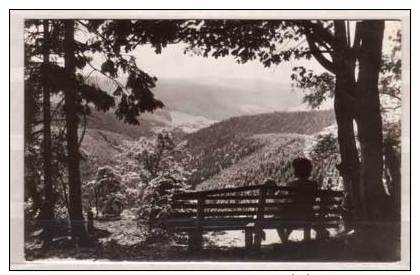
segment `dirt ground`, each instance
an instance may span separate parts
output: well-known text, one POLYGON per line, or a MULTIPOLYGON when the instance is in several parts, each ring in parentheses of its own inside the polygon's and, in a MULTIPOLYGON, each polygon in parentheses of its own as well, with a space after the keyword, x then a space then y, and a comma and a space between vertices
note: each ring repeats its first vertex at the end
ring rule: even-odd
MULTIPOLYGON (((296 261, 358 261, 357 257, 351 250, 351 236, 344 238, 333 237, 323 241, 303 241, 303 232, 298 230, 292 232, 287 243, 281 243, 276 230, 265 230, 265 239, 262 243, 262 248, 258 251, 253 251, 245 248, 244 231, 234 231, 212 232, 204 234, 203 250, 192 252, 188 250, 188 239, 186 235, 159 235, 145 239, 147 228, 130 217, 124 217, 123 219, 110 221, 94 221, 97 242, 92 247, 74 247, 68 238, 59 238, 55 240, 54 246, 47 251, 42 251, 36 241, 26 242, 26 256, 27 260, 44 262, 54 260, 64 260, 125 261, 248 261, 273 261, 277 262, 296 261)), ((338 232, 331 232, 333 236, 338 232)), ((315 232, 311 232, 314 238, 315 232)))

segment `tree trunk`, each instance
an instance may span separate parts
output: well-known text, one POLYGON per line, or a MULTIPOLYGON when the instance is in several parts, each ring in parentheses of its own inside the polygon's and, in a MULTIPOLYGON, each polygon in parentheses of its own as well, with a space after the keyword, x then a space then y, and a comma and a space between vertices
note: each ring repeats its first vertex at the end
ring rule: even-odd
POLYGON ((25 154, 24 164, 25 166, 25 200, 31 198, 33 202, 32 209, 33 213, 37 213, 42 207, 42 194, 37 187, 41 185, 41 172, 37 168, 35 164, 37 161, 35 156, 31 153, 29 153, 33 147, 36 141, 34 133, 37 123, 35 122, 38 118, 36 106, 40 103, 37 100, 38 97, 37 90, 29 84, 25 83, 24 92, 24 106, 25 110, 24 129, 25 140, 24 138, 25 154))
POLYGON ((359 70, 357 86, 358 100, 358 110, 357 114, 358 134, 361 147, 361 194, 365 199, 366 209, 365 218, 370 219, 380 219, 383 215, 383 200, 385 193, 382 181, 383 165, 383 145, 382 122, 379 97, 378 82, 381 60, 384 25, 384 21, 366 21, 362 23, 362 44, 359 59, 359 70))
POLYGON ((66 75, 67 73, 68 84, 64 92, 65 94, 65 104, 64 106, 66 122, 66 130, 68 172, 69 182, 69 188, 70 198, 69 196, 71 229, 72 238, 77 242, 82 241, 86 239, 86 231, 84 225, 84 220, 82 211, 81 190, 81 182, 79 166, 80 157, 78 143, 78 127, 79 121, 77 113, 77 98, 75 82, 75 52, 74 29, 74 20, 65 20, 64 23, 65 28, 64 49, 65 69, 66 75))
POLYGON ((382 53, 382 44, 384 29, 384 22, 380 21, 368 20, 363 22, 361 34, 362 43, 359 56, 359 71, 357 85, 358 100, 357 119, 359 140, 361 148, 361 175, 360 173, 362 205, 364 210, 363 214, 363 227, 361 233, 361 237, 364 244, 369 244, 372 252, 376 257, 382 255, 389 255, 389 252, 396 252, 393 241, 393 224, 389 223, 389 213, 387 213, 387 205, 390 204, 390 197, 386 194, 383 182, 383 143, 382 120, 380 112, 380 106, 378 84, 382 53))
POLYGON ((54 229, 54 203, 53 192, 52 173, 51 140, 51 135, 50 90, 47 80, 47 68, 49 65, 50 48, 49 47, 49 24, 48 20, 43 20, 43 27, 44 38, 43 51, 43 65, 44 69, 42 70, 43 84, 43 138, 42 150, 43 162, 44 184, 44 198, 43 205, 41 209, 40 218, 41 225, 43 229, 43 233, 42 236, 44 241, 44 245, 48 246, 51 240, 54 229))
POLYGON ((341 162, 338 168, 343 179, 345 189, 347 194, 346 205, 347 212, 346 223, 347 229, 351 229, 357 226, 356 224, 360 217, 360 211, 359 180, 360 162, 356 144, 353 120, 353 111, 346 97, 349 82, 347 76, 338 74, 336 76, 336 84, 334 102, 334 106, 338 130, 338 140, 341 159, 341 162))
POLYGON ((359 178, 359 169, 360 165, 359 156, 356 145, 354 126, 355 90, 355 80, 354 76, 355 64, 355 60, 350 53, 344 20, 334 20, 336 44, 335 54, 333 56, 333 62, 336 69, 335 73, 336 77, 336 81, 334 101, 334 106, 338 131, 338 139, 341 159, 341 163, 338 168, 343 179, 347 195, 346 206, 347 210, 346 225, 347 229, 354 228, 360 215, 359 178))

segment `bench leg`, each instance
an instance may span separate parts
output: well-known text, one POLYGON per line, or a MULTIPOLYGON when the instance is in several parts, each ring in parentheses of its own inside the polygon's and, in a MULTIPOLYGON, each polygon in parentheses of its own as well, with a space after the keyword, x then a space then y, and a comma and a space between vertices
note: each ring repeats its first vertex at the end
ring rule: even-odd
POLYGON ((245 231, 245 246, 248 250, 248 248, 252 248, 253 246, 253 229, 251 228, 246 228, 245 231))
POLYGON ((280 239, 281 243, 284 243, 288 241, 288 238, 291 232, 291 229, 290 231, 286 228, 278 228, 276 229, 280 239))
POLYGON ((192 251, 197 251, 202 249, 203 238, 202 233, 201 231, 190 231, 189 234, 189 250, 192 251))
POLYGON ((255 231, 254 241, 253 248, 257 250, 259 250, 261 247, 261 243, 263 238, 263 234, 264 234, 263 230, 259 228, 258 227, 255 231))
POLYGON ((316 232, 316 239, 319 240, 324 240, 328 238, 329 238, 330 234, 328 230, 324 227, 319 226, 315 228, 314 228, 316 232))
POLYGON ((311 227, 309 226, 305 226, 304 229, 304 240, 307 241, 311 240, 311 227))

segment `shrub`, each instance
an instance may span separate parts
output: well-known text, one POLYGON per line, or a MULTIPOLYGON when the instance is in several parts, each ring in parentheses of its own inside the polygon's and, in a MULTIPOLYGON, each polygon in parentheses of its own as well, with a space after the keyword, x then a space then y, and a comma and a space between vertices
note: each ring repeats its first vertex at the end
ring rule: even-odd
POLYGON ((123 194, 124 190, 118 171, 109 166, 100 167, 97 171, 96 179, 90 182, 86 186, 85 196, 88 201, 91 208, 95 208, 97 217, 100 216, 119 216, 123 210, 125 198, 123 194))

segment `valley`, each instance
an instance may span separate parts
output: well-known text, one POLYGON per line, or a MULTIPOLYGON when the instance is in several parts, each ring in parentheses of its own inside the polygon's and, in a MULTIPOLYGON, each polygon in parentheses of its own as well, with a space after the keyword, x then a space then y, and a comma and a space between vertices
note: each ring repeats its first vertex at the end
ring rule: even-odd
MULTIPOLYGON (((95 112, 88 122, 88 128, 81 148, 88 158, 81 164, 85 171, 96 171, 89 166, 94 163, 97 168, 104 165, 116 165, 115 161, 125 155, 127 148, 134 147, 140 138, 152 141, 157 133, 164 131, 171 135, 176 145, 174 157, 189 173, 186 183, 194 189, 207 189, 259 184, 268 178, 272 178, 281 183, 289 181, 293 176, 290 163, 293 158, 304 155, 313 135, 335 122, 332 111, 287 112, 276 112, 234 117, 216 122, 200 116, 195 116, 179 112, 161 110, 157 113, 143 116, 140 120, 140 125, 127 125, 118 120, 110 113, 95 112)), ((96 174, 87 172, 83 174, 90 180, 94 178, 96 174)))

